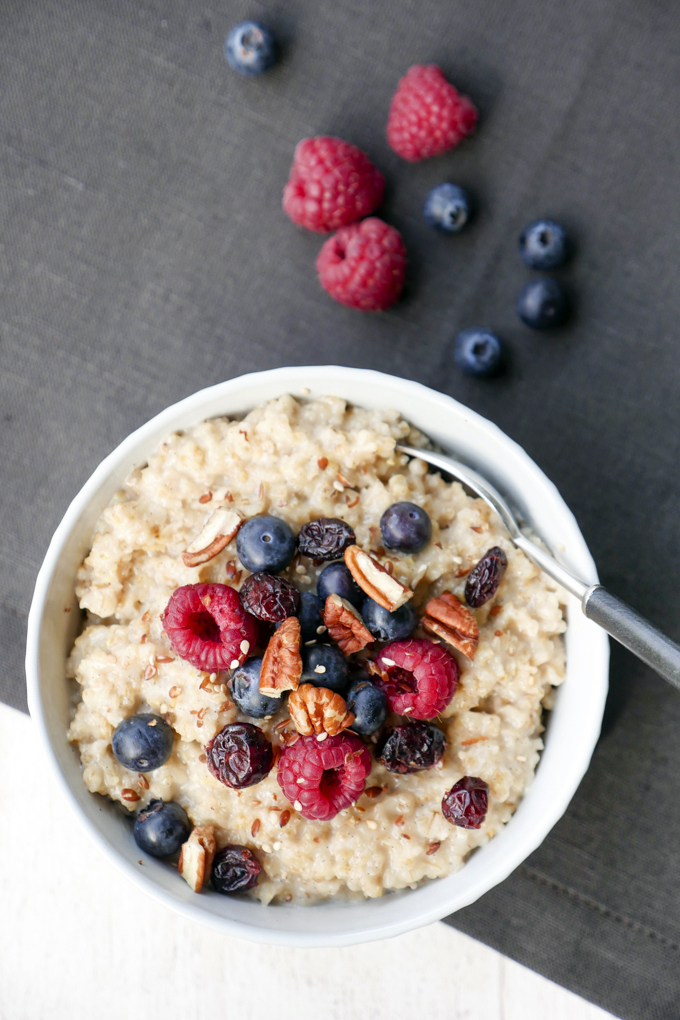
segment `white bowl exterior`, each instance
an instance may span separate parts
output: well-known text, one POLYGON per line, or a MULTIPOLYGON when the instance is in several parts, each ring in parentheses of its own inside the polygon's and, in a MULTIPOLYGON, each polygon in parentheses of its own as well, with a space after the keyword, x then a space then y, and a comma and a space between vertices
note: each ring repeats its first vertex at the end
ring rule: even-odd
POLYGON ((397 935, 439 919, 471 903, 509 875, 538 846, 565 811, 586 770, 598 737, 607 693, 609 649, 606 633, 587 620, 573 597, 568 605, 567 678, 558 693, 537 775, 509 823, 456 874, 378 899, 328 902, 307 908, 279 905, 266 907, 244 899, 193 894, 168 865, 140 854, 117 807, 86 790, 77 753, 66 741, 70 704, 64 666, 79 624, 77 609, 73 588, 76 571, 90 547, 95 522, 135 465, 142 465, 166 435, 216 415, 239 416, 257 405, 288 392, 301 396, 332 394, 369 408, 396 408, 428 436, 487 476, 525 517, 564 564, 589 583, 597 582, 596 568, 574 518, 552 483, 516 443, 485 419, 451 398, 421 385, 373 371, 329 366, 277 369, 243 376, 198 392, 162 412, 131 435, 103 461, 70 505, 52 540, 40 572, 29 617, 26 662, 29 705, 55 777, 89 833, 114 864, 167 906, 224 932, 263 943, 308 946, 346 945, 397 935))

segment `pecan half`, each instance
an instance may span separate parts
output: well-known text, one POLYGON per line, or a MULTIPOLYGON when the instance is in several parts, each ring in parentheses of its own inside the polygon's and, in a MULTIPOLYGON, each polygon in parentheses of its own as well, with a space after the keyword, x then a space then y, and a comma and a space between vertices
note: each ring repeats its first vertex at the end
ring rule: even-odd
POLYGON ((305 736, 324 733, 333 736, 350 726, 354 721, 354 714, 347 711, 345 700, 338 694, 326 688, 320 688, 310 684, 302 684, 299 689, 291 694, 288 701, 288 707, 291 718, 299 734, 305 736))
POLYGON ((210 515, 201 531, 181 555, 186 566, 193 567, 208 561, 217 555, 234 537, 240 528, 243 518, 239 511, 231 509, 221 508, 216 510, 210 515))
POLYGON ((348 655, 355 653, 374 641, 374 637, 364 624, 357 610, 348 602, 336 594, 330 594, 326 600, 323 612, 323 620, 332 639, 337 643, 343 654, 348 655))
POLYGON ((393 612, 408 601, 414 594, 410 589, 402 584, 395 578, 372 557, 355 544, 347 548, 344 554, 345 562, 354 579, 364 592, 382 607, 388 611, 393 612))
POLYGON ((194 827, 186 843, 182 845, 178 866, 179 873, 185 880, 194 892, 201 892, 204 882, 209 876, 216 848, 213 826, 203 826, 201 827, 194 827))
POLYGON ((259 689, 262 694, 278 698, 283 691, 290 690, 294 691, 298 688, 302 672, 302 661, 300 653, 301 632, 300 623, 297 617, 287 617, 270 639, 264 655, 260 674, 259 689))
POLYGON ((443 592, 438 598, 430 599, 425 608, 425 614, 421 621, 423 629, 441 638, 472 660, 477 648, 479 637, 479 628, 474 615, 451 592, 443 592))

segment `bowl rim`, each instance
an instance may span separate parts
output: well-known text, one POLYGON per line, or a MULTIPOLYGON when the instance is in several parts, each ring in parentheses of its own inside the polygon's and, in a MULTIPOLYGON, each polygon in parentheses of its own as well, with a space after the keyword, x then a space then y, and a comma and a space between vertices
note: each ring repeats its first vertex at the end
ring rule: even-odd
MULTIPOLYGON (((325 365, 280 368, 248 373, 197 391, 172 404, 133 431, 104 458, 71 501, 53 535, 37 577, 27 626, 26 667, 29 711, 35 723, 42 747, 53 776, 82 826, 111 863, 156 900, 178 913, 227 934, 266 944, 306 947, 321 946, 344 946, 396 936, 440 919, 470 904, 508 877, 542 842, 565 811, 589 765, 600 731, 608 685, 609 642, 606 634, 597 627, 591 636, 595 655, 590 715, 583 722, 580 754, 570 770, 572 790, 563 802, 558 798, 547 805, 541 825, 525 835, 520 853, 511 853, 505 861, 496 861, 491 875, 476 876, 453 906, 445 897, 418 910, 404 910, 401 919, 381 920, 359 930, 324 933, 273 929, 213 914, 201 906, 201 897, 185 901, 169 893, 142 871, 135 869, 109 841, 86 814, 60 764, 50 736, 40 688, 39 646, 49 587, 63 549, 81 513, 113 470, 150 436, 164 429, 172 433, 180 416, 217 397, 233 395, 241 387, 258 383, 280 382, 279 395, 301 393, 302 387, 313 386, 317 395, 333 391, 333 381, 342 375, 347 382, 359 381, 403 391, 404 400, 395 405, 408 420, 408 412, 402 409, 410 392, 445 411, 460 413, 490 440, 518 454, 543 488, 559 505, 566 521, 572 522, 582 564, 588 566, 590 584, 598 581, 595 565, 575 519, 554 484, 519 445, 492 422, 448 395, 440 393, 422 384, 374 370, 325 365)), ((333 901, 293 910, 333 909, 333 901)), ((504 827, 481 851, 501 841, 508 827, 504 827)), ((408 900, 409 890, 394 894, 408 900)), ((267 911, 292 908, 266 907, 267 911)), ((224 410, 226 417, 237 412, 224 410)), ((521 809, 526 793, 517 810, 521 809)))

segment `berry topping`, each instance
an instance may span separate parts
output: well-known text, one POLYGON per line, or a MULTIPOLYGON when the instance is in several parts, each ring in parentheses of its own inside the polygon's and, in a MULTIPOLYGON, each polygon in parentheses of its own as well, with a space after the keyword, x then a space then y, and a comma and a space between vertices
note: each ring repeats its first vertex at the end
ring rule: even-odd
POLYGON ((417 721, 392 728, 380 744, 378 750, 378 761, 391 772, 399 774, 413 773, 432 768, 442 757, 447 743, 443 733, 436 725, 417 721))
POLYGON ((441 154, 453 148, 474 129, 477 119, 477 111, 469 99, 459 93, 446 79, 437 65, 416 65, 411 67, 399 83, 391 104, 387 127, 387 140, 396 153, 408 161, 416 161, 441 154))
POLYGON ((301 553, 317 560, 333 560, 341 557, 347 547, 356 541, 355 533, 350 525, 338 518, 325 518, 321 517, 306 524, 301 528, 298 537, 298 547, 301 553))
POLYGON ((390 710, 401 715, 408 715, 414 719, 433 719, 449 704, 457 685, 459 673, 457 662, 452 655, 439 645, 425 639, 412 639, 407 641, 393 643, 385 647, 376 660, 378 671, 373 680, 386 693, 390 710))
POLYGON ((302 816, 308 819, 329 820, 358 799, 365 787, 365 780, 371 769, 371 760, 369 752, 358 737, 349 732, 345 731, 319 743, 314 735, 301 738, 283 750, 279 762, 278 781, 285 795, 302 816))
POLYGON ((273 573, 278 573, 287 567, 295 553, 296 543, 295 537, 289 525, 281 519, 270 515, 260 515, 245 521, 238 532, 237 541, 237 554, 244 567, 252 572, 267 571, 273 573))
POLYGON ((470 204, 467 194, 462 188, 450 183, 443 183, 432 189, 428 195, 423 208, 423 213, 427 222, 436 229, 445 233, 457 233, 464 227, 468 220, 470 213, 470 204))
POLYGON ((283 209, 296 224, 321 233, 328 233, 370 215, 382 202, 384 190, 384 177, 373 165, 365 154, 355 146, 340 139, 327 136, 302 139, 296 148, 291 172, 283 194, 283 209))
POLYGON ((172 752, 174 741, 174 731, 161 716, 150 713, 141 713, 121 721, 114 731, 112 738, 112 751, 117 760, 126 768, 135 772, 148 772, 160 767, 167 761, 172 752))
POLYGON ((279 623, 291 616, 296 616, 300 606, 300 592, 295 586, 285 579, 270 573, 261 571, 253 574, 244 581, 240 590, 240 598, 245 608, 254 616, 262 620, 279 623))
POLYGON ((465 598, 469 606, 473 608, 479 608, 492 598, 496 592, 507 567, 507 556, 501 547, 492 547, 468 574, 465 587, 465 598))
POLYGON ((321 603, 319 598, 311 592, 305 591, 301 593, 300 607, 297 615, 300 623, 301 631, 301 642, 304 643, 308 641, 317 640, 319 637, 319 628, 324 627, 321 611, 321 603))
POLYGON ((405 501, 393 504, 383 513, 380 522, 380 526, 383 542, 386 548, 406 553, 415 553, 423 549, 431 539, 432 527, 430 517, 423 508, 413 503, 405 501))
POLYGON ((233 669, 242 663, 257 642, 258 634, 257 623, 244 609, 238 593, 228 585, 200 583, 181 587, 175 590, 162 616, 163 626, 176 653, 196 668, 209 672, 233 669))
POLYGON ((315 644, 303 648, 302 653, 303 664, 301 682, 314 684, 315 686, 327 688, 337 693, 341 693, 347 688, 349 672, 347 663, 341 651, 332 645, 324 644, 315 644))
POLYGON ((348 567, 341 561, 337 561, 330 564, 320 573, 317 583, 317 595, 323 606, 329 595, 336 594, 359 609, 365 597, 364 593, 355 581, 348 567))
POLYGON ((524 287, 519 296, 516 307, 517 315, 527 325, 535 329, 544 329, 561 325, 566 321, 568 314, 568 300, 566 292, 558 280, 552 277, 542 277, 531 281, 524 287))
POLYGON ((251 718, 262 719, 273 715, 280 708, 282 703, 281 698, 273 698, 260 693, 259 685, 262 662, 262 658, 251 658, 234 672, 230 681, 231 694, 234 702, 240 711, 251 718))
POLYGON ((351 729, 360 734, 365 735, 372 734, 382 726, 387 716, 387 698, 384 692, 366 678, 362 677, 353 682, 346 695, 347 710, 353 713, 355 717, 354 721, 351 725, 351 729))
POLYGON ((245 891, 256 885, 262 869, 262 865, 251 849, 238 845, 228 845, 216 853, 213 862, 211 873, 211 883, 214 890, 223 895, 245 891))
POLYGON ((249 723, 233 723, 227 725, 216 734, 206 749, 208 767, 213 776, 225 785, 234 789, 242 789, 260 782, 267 776, 273 766, 273 750, 271 744, 261 729, 249 723))
POLYGON ((276 46, 275 39, 271 31, 265 26, 258 22, 252 21, 245 21, 235 26, 229 31, 225 43, 225 56, 230 66, 244 76, 257 76, 269 70, 276 60, 276 46))
POLYGON ((480 377, 490 377, 498 374, 502 367, 503 359, 503 351, 501 343, 497 336, 488 329, 479 327, 474 327, 462 331, 456 339, 453 350, 454 360, 461 370, 468 375, 480 377))
POLYGON ((551 270, 559 267, 566 261, 568 250, 567 236, 563 228, 555 221, 548 219, 539 219, 526 226, 519 237, 519 252, 526 265, 532 268, 542 270, 551 270))
POLYGON ((349 307, 364 311, 375 311, 387 309, 399 298, 404 284, 406 271, 406 251, 399 231, 377 218, 373 217, 342 228, 324 243, 316 260, 316 267, 322 287, 337 301, 349 307))
POLYGON ((362 615, 365 625, 375 638, 381 641, 401 641, 409 637, 415 628, 417 621, 416 612, 409 601, 392 613, 381 606, 371 598, 366 598, 362 606, 362 615))
POLYGON ((470 829, 478 829, 482 825, 488 809, 488 786, 483 780, 473 777, 465 776, 445 795, 442 801, 442 812, 448 821, 457 826, 470 829))
POLYGON ((134 823, 133 834, 136 843, 145 852, 155 857, 163 857, 170 856, 178 852, 191 833, 192 826, 184 809, 179 804, 156 799, 150 802, 148 806, 139 813, 134 823))

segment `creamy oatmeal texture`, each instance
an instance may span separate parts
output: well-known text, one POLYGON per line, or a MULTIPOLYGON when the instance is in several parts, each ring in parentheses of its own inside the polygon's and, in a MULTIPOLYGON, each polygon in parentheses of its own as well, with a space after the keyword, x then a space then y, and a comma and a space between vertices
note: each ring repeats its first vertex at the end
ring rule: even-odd
MULTIPOLYGON (((307 903, 337 895, 374 896, 459 870, 472 849, 486 843, 512 815, 536 768, 540 752, 542 704, 564 677, 563 620, 560 588, 513 546, 498 518, 481 500, 469 497, 458 483, 448 484, 421 462, 394 452, 397 440, 423 446, 424 439, 394 411, 367 411, 332 396, 301 403, 288 395, 256 409, 243 420, 212 419, 166 439, 144 468, 135 471, 98 523, 92 549, 78 575, 77 596, 89 619, 72 652, 69 667, 83 693, 69 732, 80 751, 88 790, 110 796, 132 812, 155 798, 180 802, 195 825, 215 825, 218 846, 233 842, 254 848, 264 868, 253 894, 264 902, 279 900, 307 903), (423 506, 433 522, 432 541, 417 555, 390 554, 396 577, 415 591, 414 605, 420 613, 428 599, 448 589, 463 598, 465 574, 493 545, 504 548, 509 565, 495 597, 475 612, 481 634, 474 663, 453 649, 461 671, 459 686, 439 722, 449 742, 441 764, 417 774, 394 775, 375 762, 366 786, 385 788, 324 822, 303 819, 284 797, 274 769, 264 781, 241 791, 228 789, 210 774, 205 763, 205 746, 225 724, 246 719, 231 705, 226 674, 205 674, 179 658, 172 649, 159 619, 176 587, 201 581, 241 583, 234 539, 210 562, 188 568, 181 557, 215 508, 230 505, 249 517, 266 512, 285 518, 296 533, 305 522, 320 517, 341 517, 354 528, 358 544, 367 550, 380 548, 379 519, 388 505, 405 499, 423 506), (165 765, 146 775, 150 789, 115 759, 110 746, 113 730, 123 718, 146 710, 161 713, 177 732, 173 754, 165 765), (441 814, 441 797, 464 775, 479 777, 489 785, 489 809, 480 830, 454 827, 441 814)), ((286 572, 301 588, 314 589, 318 571, 307 558, 296 557, 286 572)), ((273 719, 256 721, 277 747, 281 743, 276 726, 288 716, 285 707, 273 719)))

